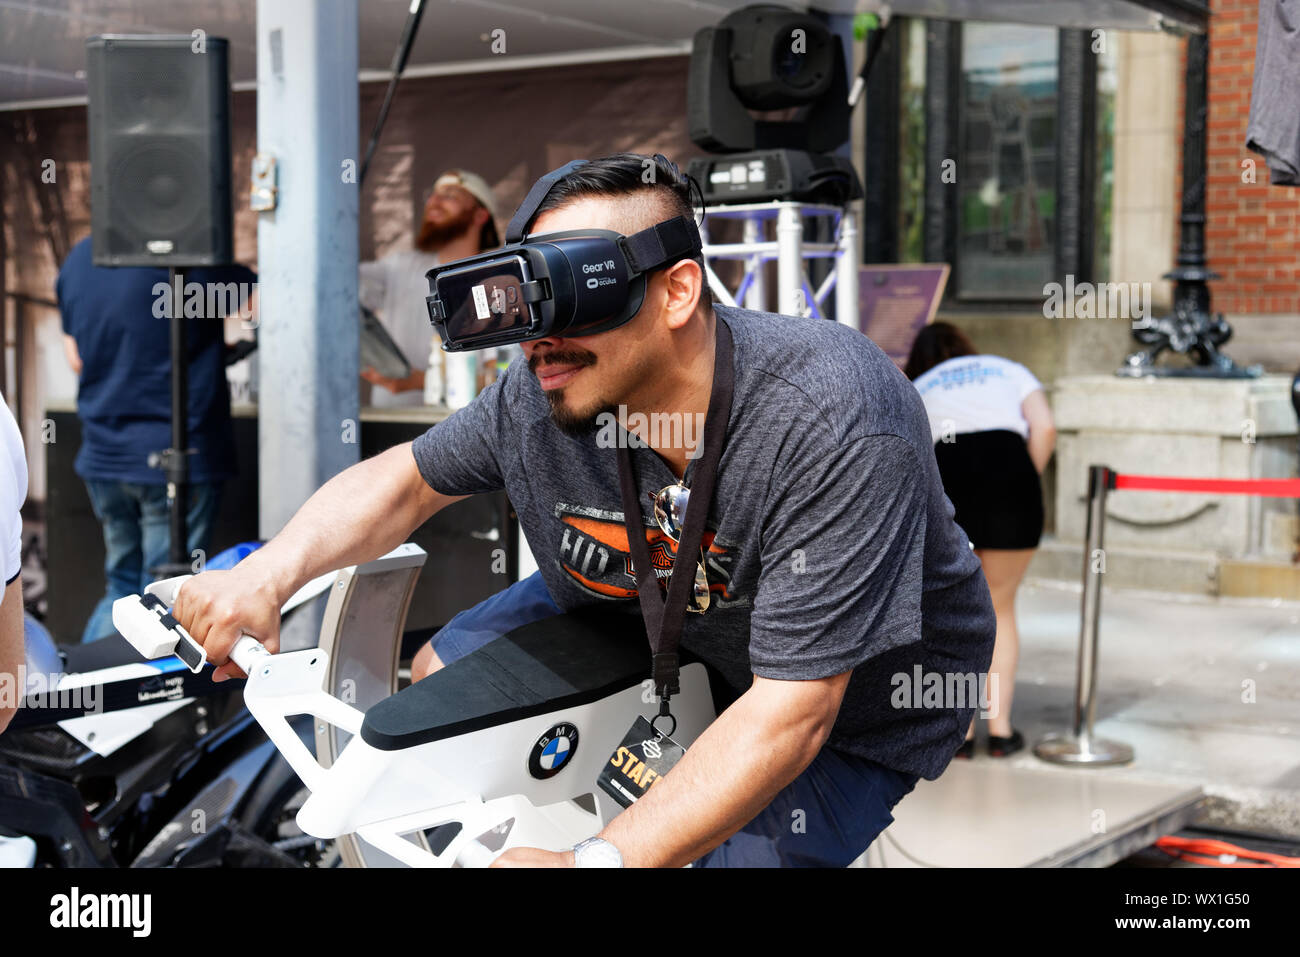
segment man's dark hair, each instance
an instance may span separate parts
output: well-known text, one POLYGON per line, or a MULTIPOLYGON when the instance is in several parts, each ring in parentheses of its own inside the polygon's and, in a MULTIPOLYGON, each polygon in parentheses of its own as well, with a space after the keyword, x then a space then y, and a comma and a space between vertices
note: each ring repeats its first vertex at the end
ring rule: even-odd
MULTIPOLYGON (((541 214, 567 205, 583 197, 619 197, 648 193, 656 200, 663 212, 660 221, 680 215, 695 221, 696 211, 692 194, 699 196, 698 189, 676 164, 659 154, 652 156, 624 152, 610 155, 586 162, 553 185, 525 229, 527 233, 541 214)), ((714 300, 706 278, 700 300, 707 307, 712 307, 714 300)), ((704 270, 703 255, 691 258, 704 270)))
POLYGON ((945 322, 934 322, 923 327, 914 341, 904 372, 909 379, 914 380, 938 364, 953 358, 977 354, 975 347, 969 338, 955 326, 945 322))

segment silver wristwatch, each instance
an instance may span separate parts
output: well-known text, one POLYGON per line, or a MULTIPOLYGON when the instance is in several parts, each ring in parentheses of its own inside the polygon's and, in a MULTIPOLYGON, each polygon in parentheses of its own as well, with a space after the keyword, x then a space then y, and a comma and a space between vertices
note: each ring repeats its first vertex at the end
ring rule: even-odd
POLYGON ((623 868, 621 853, 613 844, 598 837, 591 837, 572 847, 575 857, 575 866, 579 868, 623 868))

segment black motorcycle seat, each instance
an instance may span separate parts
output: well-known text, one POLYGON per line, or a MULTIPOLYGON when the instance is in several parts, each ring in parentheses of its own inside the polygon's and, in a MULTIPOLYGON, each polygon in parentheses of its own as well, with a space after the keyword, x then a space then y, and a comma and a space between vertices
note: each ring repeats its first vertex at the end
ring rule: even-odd
POLYGON ((83 644, 59 646, 66 672, 70 674, 82 674, 122 665, 144 663, 141 654, 120 634, 115 633, 107 637, 83 644))
POLYGON ((368 709, 360 737, 379 750, 400 750, 596 700, 646 681, 650 672, 650 651, 640 615, 570 613, 544 619, 511 631, 368 709))

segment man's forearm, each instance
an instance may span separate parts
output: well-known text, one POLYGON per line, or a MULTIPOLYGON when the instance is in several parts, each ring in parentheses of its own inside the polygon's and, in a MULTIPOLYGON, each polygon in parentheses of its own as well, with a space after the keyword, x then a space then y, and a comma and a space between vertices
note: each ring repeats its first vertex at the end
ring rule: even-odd
POLYGON ((829 732, 831 721, 792 721, 752 697, 750 691, 729 708, 689 748, 675 767, 627 810, 616 817, 599 835, 618 847, 627 867, 681 867, 713 849, 747 824, 814 760, 829 732))
POLYGON ((372 560, 400 545, 413 530, 445 504, 458 499, 438 495, 424 484, 415 467, 409 442, 346 469, 317 490, 272 540, 244 560, 271 578, 281 604, 310 579, 337 568, 372 560))

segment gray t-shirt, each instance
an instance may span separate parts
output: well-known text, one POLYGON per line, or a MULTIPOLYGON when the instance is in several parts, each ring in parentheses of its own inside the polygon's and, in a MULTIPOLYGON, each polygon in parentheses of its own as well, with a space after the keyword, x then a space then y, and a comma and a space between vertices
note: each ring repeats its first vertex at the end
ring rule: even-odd
MULTIPOLYGON (((707 613, 687 615, 680 644, 719 671, 737 694, 749 688, 753 676, 802 681, 854 671, 827 745, 931 780, 940 774, 960 744, 977 702, 973 694, 957 702, 958 675, 981 675, 990 663, 996 623, 980 565, 954 518, 937 470, 925 408, 914 388, 888 357, 862 334, 832 322, 716 307, 734 336, 735 393, 704 539, 713 602, 707 613), (946 700, 922 693, 934 675, 955 693, 946 700)), ((416 439, 413 450, 420 472, 433 489, 452 496, 506 489, 551 595, 563 609, 616 602, 639 614, 622 510, 615 449, 598 447, 595 435, 567 437, 550 421, 548 401, 522 358, 469 405, 416 439)), ((676 479, 652 448, 631 451, 642 501, 676 479)), ((645 509, 651 559, 670 568, 675 548, 645 509)), ((689 487, 698 461, 690 461, 684 480, 689 487)))

